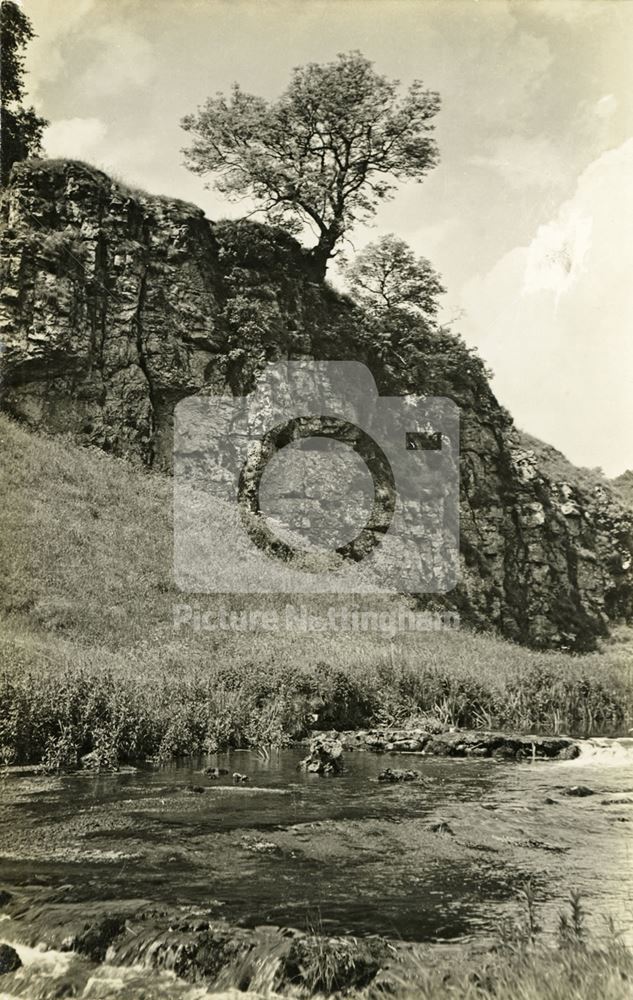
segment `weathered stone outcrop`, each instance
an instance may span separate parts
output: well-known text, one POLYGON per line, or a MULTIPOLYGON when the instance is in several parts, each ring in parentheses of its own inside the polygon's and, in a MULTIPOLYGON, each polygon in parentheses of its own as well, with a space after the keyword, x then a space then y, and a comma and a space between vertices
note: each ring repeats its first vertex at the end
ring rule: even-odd
MULTIPOLYGON (((573 759, 580 753, 578 743, 570 737, 506 733, 478 730, 451 730, 440 733, 432 733, 417 729, 383 729, 338 733, 338 738, 345 750, 365 750, 378 753, 389 752, 413 753, 435 756, 468 757, 500 757, 506 759, 573 759)), ((390 773, 403 774, 416 772, 394 772, 390 773)))
POLYGON ((455 608, 467 625, 494 629, 517 641, 539 647, 590 648, 608 629, 608 619, 632 614, 632 514, 606 483, 593 486, 560 480, 545 471, 492 394, 483 365, 455 336, 425 327, 424 322, 395 315, 377 324, 346 298, 316 281, 298 244, 283 232, 247 222, 211 224, 199 209, 179 201, 129 191, 99 171, 71 160, 18 164, 2 200, 3 268, 0 288, 4 409, 34 428, 64 434, 158 469, 169 469, 174 405, 188 395, 229 389, 238 395, 249 391, 256 373, 266 361, 301 357, 364 361, 375 375, 380 393, 445 395, 455 400, 461 410, 461 573, 459 586, 439 603, 455 608))

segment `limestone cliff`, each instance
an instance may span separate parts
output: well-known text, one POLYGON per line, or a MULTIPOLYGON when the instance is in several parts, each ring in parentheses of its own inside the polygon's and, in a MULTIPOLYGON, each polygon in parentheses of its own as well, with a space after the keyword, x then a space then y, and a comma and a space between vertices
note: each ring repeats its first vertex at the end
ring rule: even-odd
POLYGON ((607 631, 609 618, 630 616, 632 604, 633 515, 606 482, 584 483, 552 475, 516 431, 508 414, 496 402, 481 361, 456 337, 427 328, 421 321, 395 317, 379 326, 351 302, 315 280, 299 245, 283 232, 251 223, 211 223, 198 208, 182 202, 130 191, 93 168, 71 161, 33 162, 17 166, 2 202, 4 260, 1 289, 3 352, 2 408, 36 428, 71 434, 80 440, 165 471, 169 468, 174 403, 187 395, 229 387, 235 393, 247 392, 263 362, 280 358, 357 359, 370 365, 384 394, 423 393, 451 396, 461 408, 462 570, 460 585, 444 601, 459 610, 464 622, 493 629, 529 645, 588 649, 607 631))

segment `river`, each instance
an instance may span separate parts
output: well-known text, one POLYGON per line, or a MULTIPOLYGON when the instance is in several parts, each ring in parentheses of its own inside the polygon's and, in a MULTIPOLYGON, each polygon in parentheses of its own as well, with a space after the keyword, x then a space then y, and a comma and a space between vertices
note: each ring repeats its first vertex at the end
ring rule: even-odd
MULTIPOLYGON (((501 919, 518 913, 518 890, 531 880, 546 935, 555 933, 557 915, 573 888, 581 892, 591 927, 597 935, 609 933, 603 917, 612 917, 628 942, 633 943, 633 881, 631 825, 633 818, 633 739, 596 739, 584 741, 582 755, 574 761, 522 763, 353 752, 345 755, 345 774, 328 779, 296 770, 302 750, 287 749, 264 759, 246 752, 106 775, 77 774, 49 776, 9 773, 0 779, 0 887, 28 900, 18 918, 0 918, 0 939, 15 944, 25 967, 0 981, 0 997, 50 997, 60 995, 58 980, 69 981, 80 960, 57 949, 53 923, 63 924, 59 906, 49 912, 37 896, 61 892, 69 908, 96 910, 135 899, 187 909, 201 906, 242 927, 273 925, 313 928, 329 934, 376 935, 437 945, 485 943, 493 939, 501 919), (387 767, 413 767, 421 772, 420 782, 394 785, 377 782, 378 772, 387 767), (229 775, 214 780, 200 771, 206 764, 228 769, 229 775), (584 797, 565 794, 570 787, 583 785, 595 793, 584 797), (233 785, 232 771, 247 774, 249 783, 233 785)), ((150 993, 147 972, 106 966, 80 970, 82 997, 203 997, 207 993, 153 972, 150 993)))

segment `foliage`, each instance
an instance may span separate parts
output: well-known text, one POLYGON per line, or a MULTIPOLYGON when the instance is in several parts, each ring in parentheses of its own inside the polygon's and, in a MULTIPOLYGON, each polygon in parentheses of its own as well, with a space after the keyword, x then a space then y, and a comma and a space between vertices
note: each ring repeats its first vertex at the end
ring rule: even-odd
POLYGON ((384 948, 379 940, 360 941, 354 937, 334 938, 325 935, 320 922, 311 934, 295 939, 284 963, 285 976, 305 987, 311 995, 316 993, 328 996, 353 989, 360 989, 372 981, 380 968, 380 960, 384 961, 384 948))
POLYGON ((613 486, 618 492, 628 506, 633 507, 633 471, 627 470, 614 480, 613 481, 613 486))
POLYGON ((2 54, 1 154, 0 171, 2 183, 6 183, 14 163, 36 154, 40 150, 42 133, 47 122, 36 114, 34 108, 25 108, 22 104, 24 93, 24 48, 34 35, 30 20, 13 0, 2 0, 0 7, 0 47, 2 54))
POLYGON ((568 915, 563 912, 559 916, 559 926, 558 931, 561 947, 572 947, 584 944, 586 939, 586 915, 580 895, 577 891, 572 891, 570 895, 570 911, 568 915))
POLYGON ((437 297, 445 291, 429 261, 422 257, 416 258, 412 250, 405 241, 389 233, 377 241, 365 247, 346 270, 346 278, 356 299, 366 307, 402 308, 418 310, 428 317, 434 317, 438 309, 437 297))
MULTIPOLYGON (((278 655, 265 662, 262 636, 253 635, 225 650, 228 664, 192 648, 110 651, 98 647, 86 648, 55 637, 20 637, 6 628, 0 652, 4 665, 0 672, 0 741, 6 762, 43 762, 51 769, 71 767, 84 755, 96 752, 95 766, 153 757, 165 759, 239 747, 276 747, 307 733, 311 727, 340 729, 378 725, 424 724, 427 728, 452 726, 519 729, 525 731, 581 728, 590 714, 582 694, 587 688, 572 662, 567 667, 567 677, 559 680, 563 657, 551 656, 551 668, 539 676, 544 699, 530 701, 530 654, 478 637, 456 635, 453 642, 439 637, 405 653, 401 664, 393 664, 382 644, 347 636, 324 638, 321 662, 312 661, 306 643, 280 642, 278 655), (509 668, 504 655, 509 653, 524 664, 509 668)), ((630 678, 611 669, 610 685, 596 680, 591 711, 595 731, 625 726, 633 701, 630 678)), ((609 675, 608 664, 595 657, 596 668, 609 675)))
POLYGON ((378 203, 392 195, 394 180, 421 179, 437 161, 437 148, 430 134, 439 105, 439 95, 425 89, 420 81, 414 81, 403 98, 398 96, 398 83, 376 73, 371 62, 358 52, 340 54, 334 62, 295 67, 289 85, 276 103, 247 93, 236 84, 228 98, 223 93, 208 99, 203 107, 183 119, 182 127, 193 136, 191 145, 185 150, 187 167, 199 175, 213 174, 216 187, 233 200, 249 195, 270 220, 298 232, 307 223, 319 236, 313 253, 317 272, 321 276, 339 241, 359 222, 374 216, 378 203))

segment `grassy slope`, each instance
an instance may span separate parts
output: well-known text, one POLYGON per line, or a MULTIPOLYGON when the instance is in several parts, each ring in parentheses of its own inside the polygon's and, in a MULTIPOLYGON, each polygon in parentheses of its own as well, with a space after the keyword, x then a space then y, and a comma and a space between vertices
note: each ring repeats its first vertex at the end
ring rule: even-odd
MULTIPOLYGON (((171 578, 170 481, 93 450, 83 450, 63 439, 38 437, 0 415, 0 461, 3 471, 0 573, 4 582, 0 611, 4 618, 0 651, 0 753, 10 760, 70 758, 95 746, 103 756, 190 752, 219 745, 276 741, 301 731, 315 708, 322 726, 352 726, 428 713, 447 723, 569 729, 587 724, 624 726, 631 715, 633 691, 630 644, 615 641, 601 654, 572 658, 559 654, 533 653, 495 638, 456 631, 410 633, 394 638, 378 633, 303 634, 299 632, 173 632, 173 608, 188 598, 176 591, 171 578)), ((258 606, 282 612, 286 597, 256 598, 258 606)), ((201 610, 229 602, 210 598, 194 600, 201 610)), ((232 598, 232 608, 252 607, 253 599, 232 598)), ((240 546, 227 530, 227 557, 240 546)), ((383 610, 400 606, 396 598, 382 602, 383 610)))

